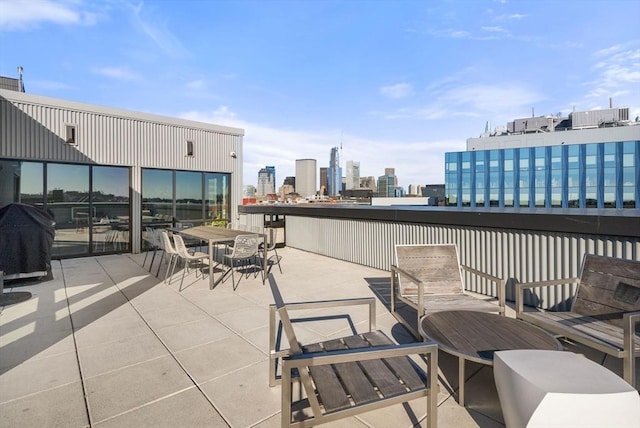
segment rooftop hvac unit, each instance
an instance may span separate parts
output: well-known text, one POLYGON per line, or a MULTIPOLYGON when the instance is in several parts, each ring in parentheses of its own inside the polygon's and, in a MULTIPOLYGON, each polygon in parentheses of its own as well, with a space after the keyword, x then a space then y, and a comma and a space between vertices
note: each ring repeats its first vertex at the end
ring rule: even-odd
POLYGON ((627 122, 629 119, 629 108, 626 107, 622 108, 614 108, 599 110, 577 112, 573 112, 571 115, 572 129, 595 128, 606 126, 614 126, 622 122, 627 122))

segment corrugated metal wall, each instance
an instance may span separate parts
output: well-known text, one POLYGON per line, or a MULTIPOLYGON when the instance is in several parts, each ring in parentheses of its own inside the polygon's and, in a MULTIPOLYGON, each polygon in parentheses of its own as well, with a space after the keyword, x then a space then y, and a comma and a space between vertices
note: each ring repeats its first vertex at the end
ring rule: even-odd
MULTIPOLYGON (((0 98, 0 157, 31 160, 126 166, 131 167, 132 213, 140 213, 141 168, 153 168, 231 173, 231 206, 231 218, 237 217, 237 208, 242 196, 242 130, 183 120, 82 104, 10 91, 2 91, 0 98), (67 124, 76 127, 76 144, 72 145, 66 142, 67 124), (193 156, 186 156, 187 140, 193 141, 193 156), (237 153, 236 158, 230 156, 231 151, 237 153)), ((139 236, 140 224, 132 224, 132 236, 139 236)), ((139 251, 139 241, 133 239, 133 252, 139 251)))
POLYGON ((66 162, 93 163, 108 165, 134 165, 145 167, 234 173, 241 167, 241 162, 231 157, 230 152, 234 151, 241 157, 242 134, 228 134, 217 130, 215 126, 186 121, 180 124, 162 122, 160 117, 131 113, 131 117, 103 114, 93 112, 67 109, 64 105, 41 105, 28 102, 10 101, 3 98, 0 110, 2 127, 0 135, 2 157, 66 162), (76 129, 76 145, 66 144, 66 125, 74 125, 76 129), (186 140, 193 141, 194 156, 186 156, 186 140))
MULTIPOLYGON (((292 216, 286 216, 286 245, 326 256, 388 271, 394 259, 394 245, 409 243, 454 243, 458 246, 462 264, 499 277, 510 279, 507 284, 507 300, 515 300, 513 285, 515 281, 524 282, 565 278, 578 276, 583 254, 590 253, 634 260, 640 260, 640 239, 580 234, 554 233, 466 227, 383 222, 352 219, 332 219, 292 216)), ((566 300, 575 292, 570 284, 542 290, 537 288, 526 303, 546 308, 566 309, 566 300)), ((497 294, 494 286, 472 276, 465 286, 471 291, 491 295, 497 294)), ((262 221, 262 215, 251 214, 246 222, 255 223, 262 221)))

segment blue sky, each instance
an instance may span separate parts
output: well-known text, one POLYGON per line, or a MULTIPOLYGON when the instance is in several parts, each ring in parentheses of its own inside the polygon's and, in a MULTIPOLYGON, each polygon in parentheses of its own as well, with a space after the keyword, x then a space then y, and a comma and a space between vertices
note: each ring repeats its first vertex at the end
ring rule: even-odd
POLYGON ((361 161, 361 175, 382 176, 385 167, 395 167, 400 185, 444 183, 444 152, 465 150, 467 138, 480 136, 489 120, 493 128, 517 118, 609 107, 610 97, 615 107, 629 107, 632 119, 640 114, 640 0, 524 1, 489 0, 447 1, 254 1, 0 0, 0 75, 17 77, 16 66, 23 66, 27 93, 244 128, 244 184, 256 184, 260 167, 275 165, 278 187, 286 176, 295 174, 295 158, 316 158, 319 166, 328 166, 331 147, 342 145, 342 166, 349 160, 361 161))

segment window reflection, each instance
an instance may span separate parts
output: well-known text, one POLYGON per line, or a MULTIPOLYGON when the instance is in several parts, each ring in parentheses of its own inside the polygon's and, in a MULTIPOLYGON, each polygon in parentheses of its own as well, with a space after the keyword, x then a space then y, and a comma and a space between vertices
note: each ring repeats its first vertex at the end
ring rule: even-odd
POLYGON ((44 204, 43 177, 43 164, 35 162, 24 162, 16 160, 0 160, 0 208, 11 203, 22 203, 40 206, 44 204))
POLYGON ((96 215, 96 208, 90 209, 89 200, 89 166, 85 165, 57 164, 49 163, 47 167, 47 209, 54 215, 56 232, 52 253, 52 257, 68 256, 88 253, 89 247, 89 228, 92 217, 96 215))
POLYGON ((473 152, 446 153, 445 191, 448 205, 455 205, 456 195, 466 207, 469 192, 474 206, 510 206, 514 203, 522 207, 548 207, 631 208, 640 206, 637 200, 639 191, 638 186, 640 150, 640 142, 636 141, 544 146, 509 149, 481 150, 473 152), (456 175, 456 164, 461 171, 456 175), (465 195, 457 193, 460 188, 465 195))
POLYGON ((203 216, 203 195, 202 172, 197 172, 176 171, 176 221, 181 222, 185 220, 197 220, 201 223, 203 216))
POLYGON ((94 252, 130 251, 129 226, 130 205, 129 190, 129 169, 124 167, 117 167, 95 166, 93 170, 93 179, 92 202, 96 213, 92 225, 92 239, 94 252))
POLYGON ((230 220, 230 175, 219 173, 205 173, 205 200, 206 220, 216 226, 222 226, 227 224, 230 220))
POLYGON ((142 172, 142 221, 143 225, 149 223, 170 223, 173 219, 173 173, 169 170, 164 170, 144 169, 142 172))

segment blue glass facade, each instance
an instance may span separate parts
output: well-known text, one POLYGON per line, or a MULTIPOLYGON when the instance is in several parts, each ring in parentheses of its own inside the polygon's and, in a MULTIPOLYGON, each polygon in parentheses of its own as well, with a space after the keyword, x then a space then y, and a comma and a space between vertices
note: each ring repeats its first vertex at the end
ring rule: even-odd
POLYGON ((445 205, 461 207, 533 207, 558 208, 640 208, 640 141, 614 142, 498 149, 445 153, 445 205))

